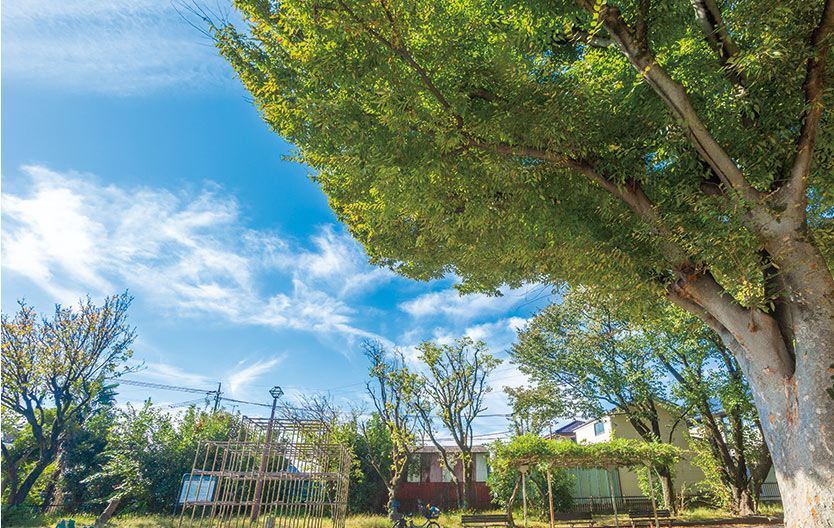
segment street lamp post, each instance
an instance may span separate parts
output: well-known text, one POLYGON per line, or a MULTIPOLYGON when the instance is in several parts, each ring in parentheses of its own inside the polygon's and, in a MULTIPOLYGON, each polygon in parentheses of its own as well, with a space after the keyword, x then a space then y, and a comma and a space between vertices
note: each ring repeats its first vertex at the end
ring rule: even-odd
POLYGON ((268 422, 267 430, 259 472, 259 476, 255 491, 255 498, 251 518, 251 522, 256 522, 260 511, 260 507, 263 490, 264 476, 266 466, 268 450, 271 439, 276 408, 278 399, 283 395, 283 390, 278 386, 274 386, 269 392, 273 399, 272 409, 270 418, 268 422))

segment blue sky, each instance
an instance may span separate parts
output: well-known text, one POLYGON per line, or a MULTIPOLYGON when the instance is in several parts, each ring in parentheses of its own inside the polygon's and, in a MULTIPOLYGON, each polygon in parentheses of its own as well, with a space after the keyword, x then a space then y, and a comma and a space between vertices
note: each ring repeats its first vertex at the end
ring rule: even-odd
MULTIPOLYGON (((221 381, 226 397, 266 402, 268 387, 281 384, 290 399, 327 389, 342 405, 362 405, 367 370, 360 343, 367 337, 404 350, 413 361, 415 345, 428 339, 447 342, 464 334, 486 341, 491 351, 503 359, 519 325, 550 298, 548 288, 532 285, 497 298, 456 295, 453 278, 426 283, 409 281, 368 265, 361 248, 339 225, 305 166, 281 160, 293 148, 266 127, 246 93, 204 35, 185 22, 169 0, 76 1, 12 0, 3 3, 2 32, 2 307, 9 314, 21 297, 41 311, 49 311, 54 303, 73 304, 86 293, 95 299, 127 289, 136 297, 129 315, 138 332, 133 359, 143 367, 132 379, 210 389, 221 381)), ((525 383, 518 371, 506 363, 493 374, 489 413, 507 412, 501 387, 525 383)), ((122 386, 119 402, 151 400, 162 405, 192 399, 194 395, 122 386)), ((478 433, 506 430, 504 418, 482 418, 478 433)), ((241 406, 243 413, 261 414, 261 407, 241 406)))

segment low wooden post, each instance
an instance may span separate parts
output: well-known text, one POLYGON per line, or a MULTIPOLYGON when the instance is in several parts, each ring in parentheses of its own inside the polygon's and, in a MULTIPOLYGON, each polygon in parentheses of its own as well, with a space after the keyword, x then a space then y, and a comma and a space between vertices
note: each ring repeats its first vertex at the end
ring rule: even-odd
POLYGON ((550 467, 547 465, 546 472, 548 487, 548 491, 550 514, 550 524, 551 528, 555 528, 553 497, 552 492, 551 476, 550 467))
POLYGON ((655 527, 659 528, 659 524, 657 511, 656 500, 654 494, 653 482, 652 475, 653 468, 651 466, 647 466, 648 474, 648 478, 650 491, 650 495, 651 499, 655 522, 655 527))
POLYGON ((606 467, 606 472, 609 490, 613 507, 615 519, 615 527, 619 528, 618 513, 615 499, 613 489, 611 475, 611 469, 606 467))
POLYGON ((527 505, 526 482, 526 473, 529 467, 525 465, 520 467, 522 475, 522 484, 523 506, 524 524, 525 528, 528 528, 527 505))

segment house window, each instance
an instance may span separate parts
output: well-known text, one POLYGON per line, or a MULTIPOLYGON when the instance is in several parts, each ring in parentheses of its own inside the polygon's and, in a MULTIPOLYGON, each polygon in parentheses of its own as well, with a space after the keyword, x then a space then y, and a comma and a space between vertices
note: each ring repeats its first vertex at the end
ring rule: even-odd
POLYGON ((409 462, 407 473, 407 481, 410 483, 419 483, 421 474, 421 454, 416 454, 418 455, 413 456, 409 462))
POLYGON ((441 462, 442 483, 443 482, 452 482, 452 478, 451 474, 441 460, 441 462))
POLYGON ((486 453, 476 453, 474 456, 475 467, 474 470, 474 478, 475 482, 486 482, 488 475, 488 461, 486 453))
POLYGON ((604 433, 605 431, 605 426, 604 422, 600 421, 599 421, 594 424, 594 429, 595 435, 600 435, 604 433))

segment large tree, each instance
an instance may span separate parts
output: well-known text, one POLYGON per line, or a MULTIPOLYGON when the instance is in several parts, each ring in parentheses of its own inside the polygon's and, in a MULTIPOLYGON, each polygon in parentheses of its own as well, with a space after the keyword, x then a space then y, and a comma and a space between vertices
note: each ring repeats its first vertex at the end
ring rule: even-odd
MULTIPOLYGON (((56 306, 52 319, 40 318, 31 307, 22 302, 17 313, 13 317, 2 314, 2 405, 7 411, 19 415, 22 424, 31 432, 36 448, 34 454, 36 461, 22 480, 11 473, 7 503, 11 506, 22 504, 37 479, 56 458, 65 442, 67 427, 80 426, 103 405, 110 405, 111 396, 106 378, 120 375, 127 370, 124 362, 132 355, 129 346, 135 338, 135 330, 126 323, 126 311, 133 299, 125 293, 108 297, 101 306, 94 306, 90 299, 81 302, 78 309, 56 306)), ((12 455, 3 443, 3 457, 8 460, 12 455)))
POLYGON ((472 451, 474 437, 473 422, 486 410, 485 397, 491 390, 487 380, 490 374, 501 361, 488 354, 484 341, 475 341, 465 336, 450 344, 441 344, 426 342, 416 347, 421 353, 419 357, 426 370, 421 379, 420 397, 415 406, 423 430, 440 454, 441 461, 455 486, 458 507, 467 511, 471 507, 474 466, 472 451), (439 430, 449 431, 456 449, 450 449, 439 440, 439 430), (461 479, 455 470, 459 462, 461 469, 461 479), (440 422, 442 429, 437 428, 435 418, 440 422))
POLYGON ((389 266, 407 276, 425 279, 455 272, 465 291, 488 291, 529 281, 599 285, 633 298, 663 297, 698 316, 719 334, 749 380, 773 457, 790 527, 834 524, 834 421, 827 369, 834 361, 834 281, 830 267, 834 249, 834 162, 830 107, 834 93, 826 83, 834 23, 834 0, 797 0, 767 3, 718 0, 623 0, 615 5, 588 0, 455 1, 235 0, 250 26, 214 25, 218 46, 252 94, 269 126, 298 146, 298 158, 309 164, 338 216, 365 246, 373 262, 389 266))

